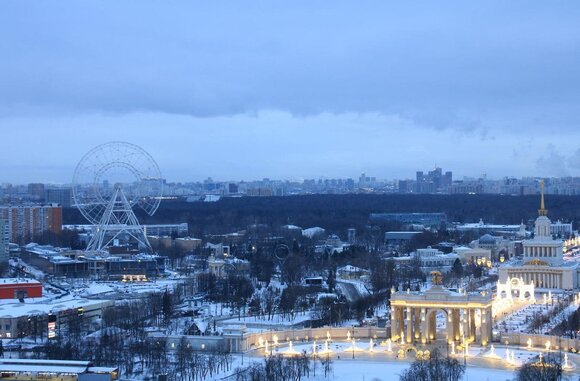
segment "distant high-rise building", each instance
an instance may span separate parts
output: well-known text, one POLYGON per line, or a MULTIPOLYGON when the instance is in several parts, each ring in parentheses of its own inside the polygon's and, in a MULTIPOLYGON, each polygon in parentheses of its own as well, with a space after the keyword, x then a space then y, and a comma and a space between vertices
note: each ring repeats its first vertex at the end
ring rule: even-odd
POLYGON ((452 171, 446 171, 444 177, 442 186, 444 187, 448 187, 452 185, 453 180, 452 171))
POLYGON ((50 188, 45 190, 45 202, 53 204, 59 204, 64 207, 70 207, 72 203, 72 192, 71 188, 50 188))
POLYGON ((416 179, 417 183, 425 181, 425 178, 422 171, 417 171, 416 174, 416 179))
POLYGON ((364 173, 363 172, 359 178, 359 187, 363 187, 372 186, 376 181, 376 177, 369 177, 364 173))
POLYGON ((62 231, 62 207, 58 206, 34 205, 36 206, 0 206, 0 220, 7 221, 9 233, 9 241, 15 243, 24 244, 40 237, 47 231, 59 235, 62 231))
POLYGON ((28 184, 28 193, 31 198, 32 199, 39 202, 43 202, 45 198, 45 185, 42 183, 32 183, 28 184))
POLYGON ((228 186, 228 193, 233 194, 235 194, 239 192, 239 188, 237 184, 233 183, 229 183, 228 186))
POLYGON ((398 185, 398 189, 399 193, 405 193, 409 192, 409 181, 405 180, 399 180, 398 185))
POLYGON ((6 220, 0 217, 0 264, 8 262, 9 252, 9 229, 8 224, 6 220))
POLYGON ((273 196, 273 192, 271 188, 266 188, 263 187, 259 188, 251 188, 246 191, 247 196, 257 196, 268 197, 273 196))
POLYGON ((442 169, 438 167, 433 170, 428 172, 425 174, 421 171, 416 171, 416 178, 415 191, 418 193, 446 193, 448 189, 452 184, 452 172, 448 171, 443 174, 442 169))

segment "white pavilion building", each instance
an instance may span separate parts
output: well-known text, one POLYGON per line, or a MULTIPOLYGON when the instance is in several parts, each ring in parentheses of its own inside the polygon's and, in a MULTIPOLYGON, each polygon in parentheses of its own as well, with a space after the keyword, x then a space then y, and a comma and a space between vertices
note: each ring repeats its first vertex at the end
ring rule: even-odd
POLYGON ((532 282, 538 288, 571 290, 578 288, 580 281, 580 267, 577 261, 564 261, 563 256, 563 240, 552 238, 551 229, 551 220, 547 217, 548 211, 544 205, 543 182, 542 185, 541 206, 538 211, 539 215, 535 222, 535 231, 534 238, 523 241, 523 260, 510 261, 499 268, 499 282, 506 283, 508 279, 517 278, 522 279, 525 284, 532 282))

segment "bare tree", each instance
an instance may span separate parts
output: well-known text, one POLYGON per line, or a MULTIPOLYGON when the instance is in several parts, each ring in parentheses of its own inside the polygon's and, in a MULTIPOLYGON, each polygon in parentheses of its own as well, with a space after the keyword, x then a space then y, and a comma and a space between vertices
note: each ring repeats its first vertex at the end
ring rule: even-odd
POLYGON ((553 355, 551 356, 546 356, 542 359, 533 360, 523 365, 517 372, 516 381, 558 381, 562 379, 562 360, 557 356, 553 355))
POLYGON ((410 368, 403 372, 400 376, 400 381, 459 381, 465 372, 465 367, 459 363, 457 359, 441 356, 438 350, 434 350, 429 360, 417 359, 412 363, 410 368))

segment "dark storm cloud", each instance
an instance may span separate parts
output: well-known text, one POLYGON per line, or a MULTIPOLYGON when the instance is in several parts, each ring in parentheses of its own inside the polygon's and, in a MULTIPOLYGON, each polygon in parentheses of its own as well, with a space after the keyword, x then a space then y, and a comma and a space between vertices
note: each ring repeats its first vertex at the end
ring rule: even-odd
POLYGON ((580 5, 576 2, 403 2, 396 4, 389 2, 174 2, 128 1, 119 2, 77 1, 44 2, 5 1, 0 4, 0 108, 1 114, 102 112, 123 113, 141 111, 185 114, 206 117, 282 109, 296 115, 354 112, 376 112, 401 115, 425 126, 479 129, 495 118, 507 128, 520 128, 506 123, 511 120, 530 128, 546 125, 563 130, 580 122, 580 109, 571 106, 580 102, 580 5))

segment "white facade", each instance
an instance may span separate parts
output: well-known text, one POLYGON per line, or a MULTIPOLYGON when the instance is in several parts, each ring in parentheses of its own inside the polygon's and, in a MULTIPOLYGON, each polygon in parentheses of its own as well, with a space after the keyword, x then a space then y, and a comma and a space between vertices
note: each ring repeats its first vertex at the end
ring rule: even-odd
POLYGON ((449 272, 452 268, 453 264, 459 257, 456 253, 445 254, 439 250, 428 247, 429 248, 420 249, 406 257, 397 257, 393 258, 398 265, 409 264, 414 258, 418 258, 421 270, 425 275, 429 275, 433 271, 439 271, 443 273, 449 272))
POLYGON ((551 224, 550 231, 552 235, 559 235, 562 237, 568 237, 573 233, 572 224, 573 223, 563 223, 559 220, 554 223, 551 224))
POLYGON ((510 262, 499 268, 499 281, 503 283, 507 282, 509 278, 518 278, 523 280, 526 284, 533 283, 537 288, 560 289, 570 290, 577 288, 580 283, 580 268, 577 261, 564 261, 563 256, 563 240, 552 238, 551 222, 547 216, 547 211, 544 207, 543 194, 542 195, 542 203, 539 212, 539 216, 536 220, 535 224, 534 239, 524 240, 523 247, 524 251, 523 260, 510 262))
POLYGON ((486 263, 491 260, 492 256, 491 255, 491 250, 487 249, 479 248, 472 248, 461 246, 462 247, 457 247, 453 250, 458 256, 462 263, 477 263, 478 260, 482 261, 486 263))

